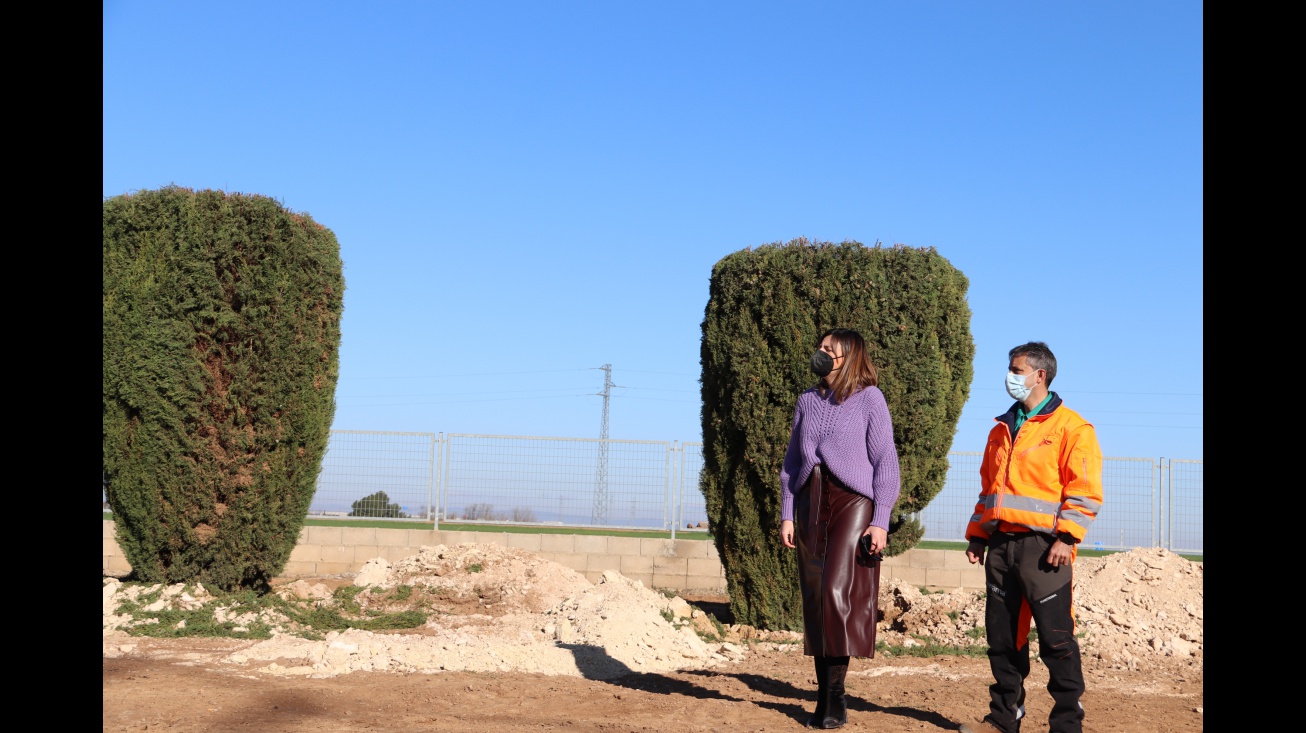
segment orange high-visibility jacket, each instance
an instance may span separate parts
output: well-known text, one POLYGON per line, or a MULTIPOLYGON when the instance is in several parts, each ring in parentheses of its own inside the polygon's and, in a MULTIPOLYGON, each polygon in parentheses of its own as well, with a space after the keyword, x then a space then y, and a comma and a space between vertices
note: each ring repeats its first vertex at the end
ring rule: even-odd
POLYGON ((1063 404, 1056 392, 1038 415, 1030 416, 1020 429, 1013 444, 1011 429, 1016 417, 1016 405, 996 419, 997 423, 990 432, 981 467, 981 493, 965 532, 967 538, 986 540, 998 529, 1022 529, 1055 535, 1068 532, 1080 543, 1103 503, 1102 456, 1093 425, 1063 404))

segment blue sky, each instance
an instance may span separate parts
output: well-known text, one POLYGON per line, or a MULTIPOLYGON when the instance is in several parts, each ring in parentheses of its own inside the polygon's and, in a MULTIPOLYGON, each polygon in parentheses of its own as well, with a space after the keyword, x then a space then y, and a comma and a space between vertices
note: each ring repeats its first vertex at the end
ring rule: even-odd
POLYGON ((612 364, 610 438, 699 441, 699 343, 712 266, 732 251, 795 238, 933 247, 968 277, 976 376, 951 449, 980 451, 993 417, 1011 404, 1002 387, 1008 347, 1029 340, 1046 340, 1060 360, 1054 390, 1096 425, 1105 456, 1202 459, 1203 5, 1188 1, 1063 3, 864 2, 783 3, 443 2, 231 2, 211 4, 105 0, 104 9, 103 195, 170 185, 267 195, 331 228, 341 244, 346 282, 336 429, 587 437, 599 436, 604 364, 612 364))

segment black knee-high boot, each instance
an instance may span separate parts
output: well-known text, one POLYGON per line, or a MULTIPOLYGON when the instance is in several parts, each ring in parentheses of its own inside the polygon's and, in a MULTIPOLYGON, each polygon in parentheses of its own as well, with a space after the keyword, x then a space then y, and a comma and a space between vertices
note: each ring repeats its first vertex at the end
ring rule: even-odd
POLYGON ((813 714, 806 722, 806 726, 812 728, 821 728, 826 715, 827 702, 829 658, 821 656, 814 657, 816 675, 818 687, 816 697, 817 701, 816 708, 813 714))
POLYGON ((841 727, 847 722, 847 705, 844 685, 850 657, 827 657, 825 713, 821 721, 820 728, 831 729, 841 727))

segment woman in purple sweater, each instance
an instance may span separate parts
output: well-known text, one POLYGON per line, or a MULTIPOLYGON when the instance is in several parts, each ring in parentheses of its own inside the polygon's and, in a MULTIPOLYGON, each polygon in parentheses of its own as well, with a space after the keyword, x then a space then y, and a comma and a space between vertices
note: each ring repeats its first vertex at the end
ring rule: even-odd
POLYGON ((844 682, 851 656, 874 658, 881 550, 885 547, 890 516, 900 491, 899 468, 890 415, 862 336, 854 330, 839 328, 822 334, 811 368, 821 378, 817 385, 801 394, 796 406, 787 453, 781 471, 781 538, 786 547, 797 548, 804 621, 804 654, 814 657, 818 683, 816 711, 806 724, 815 728, 839 728, 848 721, 844 682))

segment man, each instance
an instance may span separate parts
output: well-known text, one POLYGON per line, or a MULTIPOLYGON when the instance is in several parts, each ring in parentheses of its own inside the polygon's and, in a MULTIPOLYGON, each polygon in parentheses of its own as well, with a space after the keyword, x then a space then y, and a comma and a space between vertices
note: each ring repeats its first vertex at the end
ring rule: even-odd
POLYGON ((1047 688, 1054 702, 1049 718, 1049 733, 1082 733, 1084 712, 1080 699, 1085 688, 1079 647, 1075 636, 1072 597, 1073 563, 1078 546, 1103 502, 1101 452, 1093 426, 1064 405, 1059 394, 1048 391, 1057 371, 1056 358, 1044 342, 1032 342, 1010 349, 1006 388, 1015 402, 990 431, 981 466, 981 493, 966 530, 968 562, 984 562, 987 588, 986 617, 989 662, 995 681, 990 687, 990 712, 975 726, 961 725, 961 733, 1019 733, 1024 712, 1024 681, 1030 672, 1029 635, 1031 618, 1036 623, 1040 657, 1050 673, 1047 688))

